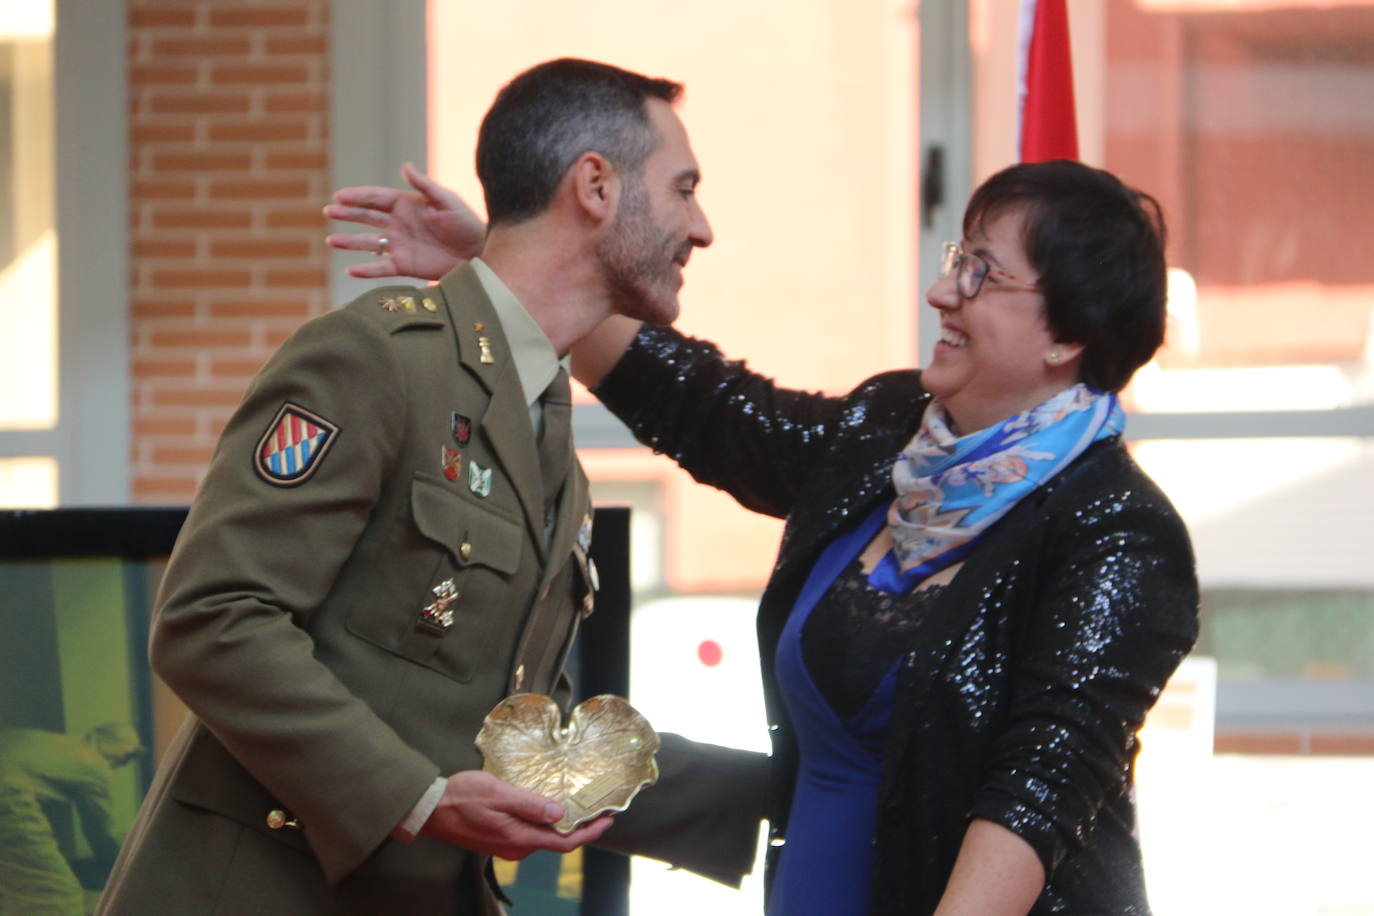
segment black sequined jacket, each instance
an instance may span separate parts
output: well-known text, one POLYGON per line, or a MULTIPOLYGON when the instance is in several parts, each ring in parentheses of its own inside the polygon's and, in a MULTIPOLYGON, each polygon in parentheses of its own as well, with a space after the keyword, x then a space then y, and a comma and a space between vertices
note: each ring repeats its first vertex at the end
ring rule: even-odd
MULTIPOLYGON (((884 752, 872 881, 872 913, 930 914, 938 903, 970 819, 985 818, 1013 830, 1037 850, 1049 880, 1032 913, 1147 914, 1130 784, 1138 728, 1161 688, 1196 639, 1198 598, 1190 540, 1172 505, 1131 459, 1118 438, 1099 442, 1004 517, 924 615, 903 666, 884 752)), ((777 561, 759 608, 758 633, 774 760, 771 832, 783 839, 796 768, 796 742, 774 678, 774 650, 795 598, 820 552, 841 531, 893 496, 889 475, 895 457, 915 432, 929 399, 916 370, 880 373, 841 398, 788 390, 722 356, 714 345, 647 325, 595 393, 648 445, 674 458, 699 481, 725 490, 750 509, 787 519, 777 561)))

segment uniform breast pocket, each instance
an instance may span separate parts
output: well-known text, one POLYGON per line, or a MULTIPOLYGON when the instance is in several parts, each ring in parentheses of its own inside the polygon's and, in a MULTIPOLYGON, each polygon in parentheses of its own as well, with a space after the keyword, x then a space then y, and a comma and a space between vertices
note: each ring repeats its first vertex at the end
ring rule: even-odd
POLYGON ((478 662, 499 649, 491 641, 520 590, 517 582, 524 542, 522 521, 460 497, 445 479, 417 473, 412 481, 410 513, 413 529, 406 537, 416 558, 408 564, 410 581, 396 583, 391 591, 396 597, 386 609, 356 607, 349 619, 349 630, 372 643, 459 681, 469 681, 478 662))

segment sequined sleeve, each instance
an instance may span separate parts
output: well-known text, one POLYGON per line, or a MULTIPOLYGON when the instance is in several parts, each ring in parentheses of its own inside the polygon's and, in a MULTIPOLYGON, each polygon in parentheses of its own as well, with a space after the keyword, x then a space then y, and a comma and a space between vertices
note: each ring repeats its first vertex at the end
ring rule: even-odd
POLYGON ((1105 799, 1126 789, 1138 746, 1136 733, 1170 675, 1196 640, 1198 595, 1191 549, 1186 530, 1165 497, 1133 466, 1117 488, 1067 506, 1046 506, 1045 552, 1040 564, 1038 602, 1018 627, 1010 662, 1014 669, 1007 727, 993 740, 987 778, 975 799, 971 816, 1001 823, 1031 843, 1049 875, 1070 846, 1080 844, 1102 810, 1105 799))
POLYGON ((697 481, 728 491, 745 507, 777 517, 785 516, 809 472, 820 459, 844 411, 844 400, 780 387, 769 378, 749 370, 744 362, 727 360, 713 343, 687 337, 672 329, 645 325, 620 361, 596 389, 597 396, 645 444, 679 462, 697 481))

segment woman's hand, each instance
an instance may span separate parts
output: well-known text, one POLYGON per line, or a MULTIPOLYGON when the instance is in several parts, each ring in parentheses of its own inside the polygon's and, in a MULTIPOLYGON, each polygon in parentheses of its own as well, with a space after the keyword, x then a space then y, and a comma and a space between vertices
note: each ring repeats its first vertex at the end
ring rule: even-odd
POLYGON ((358 186, 339 189, 334 195, 334 202, 322 210, 331 219, 374 227, 378 232, 327 235, 326 243, 337 249, 375 252, 379 259, 349 266, 349 275, 365 278, 407 276, 436 281, 461 261, 480 255, 487 228, 461 198, 406 162, 401 171, 415 192, 377 186, 358 186))

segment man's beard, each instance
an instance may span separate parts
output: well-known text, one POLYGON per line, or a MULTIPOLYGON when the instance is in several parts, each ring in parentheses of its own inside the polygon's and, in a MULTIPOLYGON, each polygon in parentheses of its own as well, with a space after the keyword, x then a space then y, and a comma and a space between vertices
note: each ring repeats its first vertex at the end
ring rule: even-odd
POLYGON ((655 324, 668 324, 677 317, 677 277, 674 268, 674 255, 679 247, 690 247, 685 241, 679 246, 671 236, 653 223, 647 191, 641 178, 635 177, 625 183, 622 201, 610 233, 600 247, 599 253, 613 309, 616 313, 655 324))

